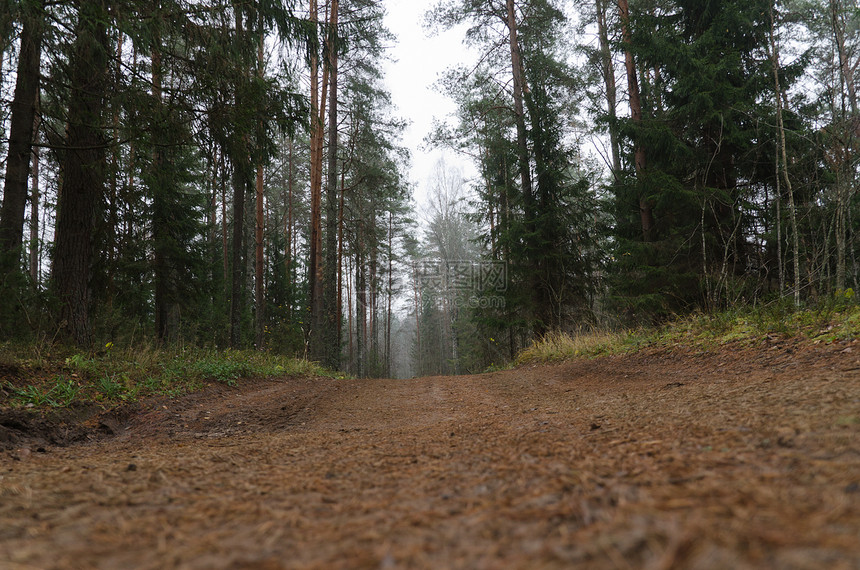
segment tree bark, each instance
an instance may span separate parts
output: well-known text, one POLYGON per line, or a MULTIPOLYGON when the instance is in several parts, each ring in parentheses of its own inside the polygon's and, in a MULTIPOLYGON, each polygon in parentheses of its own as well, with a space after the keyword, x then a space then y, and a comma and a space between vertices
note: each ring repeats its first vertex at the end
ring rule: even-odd
MULTIPOLYGON (((622 39, 625 46, 625 62, 628 86, 628 95, 632 121, 635 127, 640 127, 643 119, 641 98, 636 67, 633 54, 630 48, 632 42, 629 25, 629 8, 627 0, 618 0, 618 4, 622 30, 622 39)), ((653 229, 654 223, 652 205, 640 189, 639 206, 643 240, 647 242, 653 239, 653 229)), ((643 174, 646 167, 646 152, 640 141, 638 136, 634 135, 634 166, 637 178, 641 184, 643 178, 643 174)))
POLYGON ((15 92, 11 106, 10 135, 2 207, 0 211, 0 275, 21 271, 20 257, 23 239, 25 212, 28 189, 27 184, 29 173, 39 87, 41 50, 44 22, 41 2, 36 2, 33 7, 25 12, 22 31, 15 92))
POLYGON ((388 216, 388 272, 386 319, 385 342, 385 377, 391 378, 391 349, 392 343, 391 339, 392 327, 392 300, 394 292, 393 259, 393 246, 394 232, 393 213, 389 211, 388 216))
POLYGON ((38 145, 39 137, 40 120, 37 114, 34 127, 34 144, 32 155, 30 203, 29 252, 29 274, 33 284, 38 285, 40 278, 40 245, 39 241, 41 196, 40 187, 40 150, 38 145))
POLYGON ((355 333, 356 345, 356 376, 360 378, 366 376, 367 326, 367 291, 365 275, 365 256, 363 250, 363 238, 359 235, 358 242, 358 251, 356 256, 355 273, 356 307, 356 317, 355 321, 356 329, 355 333))
MULTIPOLYGON (((265 226, 264 207, 264 169, 261 156, 257 165, 256 178, 255 256, 255 304, 256 346, 257 350, 265 350, 265 312, 264 261, 264 230, 265 226)), ((264 72, 263 36, 261 32, 257 53, 258 77, 262 79, 264 72)), ((259 126, 262 131, 262 125, 259 126)))
POLYGON ((845 23, 842 18, 843 8, 838 0, 830 0, 829 4, 834 41, 839 61, 840 85, 843 97, 841 124, 843 123, 842 148, 838 149, 838 156, 835 160, 837 209, 836 214, 836 241, 837 245, 836 288, 839 292, 845 288, 846 276, 846 261, 849 208, 853 191, 855 175, 851 163, 858 125, 858 102, 853 68, 849 59, 845 43, 845 23), (846 115, 844 101, 846 95, 850 112, 846 115))
POLYGON ((90 293, 89 286, 93 253, 92 241, 97 205, 105 190, 105 148, 102 130, 104 102, 108 85, 108 39, 107 29, 108 11, 106 0, 92 0, 81 4, 70 66, 70 96, 68 108, 67 145, 63 162, 63 183, 58 196, 53 272, 54 285, 61 304, 61 317, 62 327, 70 339, 81 347, 90 347, 93 341, 89 313, 90 293))
POLYGON ((220 178, 221 206, 221 232, 222 264, 224 295, 224 300, 229 296, 228 289, 230 281, 229 268, 229 257, 230 253, 229 246, 229 232, 227 218, 227 167, 225 157, 225 150, 222 147, 219 160, 221 174, 220 178))
MULTIPOLYGON (((247 150, 244 144, 238 143, 239 149, 234 149, 233 162, 233 218, 232 275, 230 321, 230 343, 233 348, 239 348, 241 344, 241 316, 243 301, 245 266, 244 246, 245 196, 247 190, 248 162, 247 150)), ((236 29, 237 43, 242 43, 243 25, 241 13, 236 7, 236 29)), ((240 89, 237 89, 235 104, 237 109, 244 103, 239 94, 240 89)), ((247 136, 243 142, 247 144, 247 136)))
POLYGON ((287 208, 287 217, 285 231, 286 240, 285 247, 285 274, 287 281, 287 289, 288 293, 286 301, 287 319, 288 323, 292 321, 293 299, 293 283, 291 283, 292 259, 292 251, 294 239, 293 234, 294 228, 293 217, 294 153, 294 145, 291 137, 288 141, 288 185, 287 208))
POLYGON ((233 185, 233 218, 232 271, 230 329, 230 343, 233 348, 239 348, 241 344, 241 314, 245 271, 244 254, 244 229, 245 207, 246 179, 245 167, 241 162, 243 158, 239 157, 238 160, 234 160, 233 185))
POLYGON ((509 30, 509 39, 513 80, 513 93, 515 120, 517 133, 517 144, 520 176, 527 217, 531 219, 535 216, 534 207, 535 201, 531 176, 523 98, 525 88, 523 66, 518 37, 518 30, 514 0, 506 0, 507 20, 507 26, 509 30))
POLYGON ((617 87, 614 67, 610 48, 606 18, 607 0, 596 0, 596 8, 601 68, 605 86, 610 140, 611 164, 613 177, 617 180, 621 170, 620 147, 617 129, 617 117, 616 113, 617 99, 617 87))
POLYGON ((328 159, 326 192, 326 245, 323 284, 324 292, 325 328, 323 353, 325 365, 332 369, 338 369, 340 365, 340 336, 337 291, 337 252, 338 204, 338 175, 337 162, 338 140, 338 18, 339 0, 332 0, 328 25, 327 54, 329 73, 328 159))
POLYGON ((153 257, 155 329, 157 338, 162 342, 168 337, 169 309, 169 264, 166 243, 168 237, 167 216, 165 198, 168 182, 163 173, 166 166, 166 158, 164 150, 165 114, 162 97, 162 84, 163 80, 162 59, 160 48, 160 39, 155 39, 151 57, 151 71, 154 120, 151 126, 153 141, 152 157, 153 163, 150 192, 152 197, 152 237, 154 253, 153 257))
POLYGON ((337 332, 338 346, 342 342, 343 298, 343 259, 344 237, 344 220, 345 198, 345 175, 346 167, 342 166, 341 172, 340 191, 338 210, 337 255, 337 296, 336 300, 337 304, 337 332))
POLYGON ((839 61, 839 66, 848 100, 852 116, 857 117, 859 111, 858 106, 858 100, 854 75, 854 68, 851 64, 845 42, 845 32, 846 24, 842 17, 844 9, 837 0, 830 0, 831 20, 839 61))
MULTIPOLYGON (((319 67, 319 57, 315 47, 310 57, 311 103, 310 175, 311 207, 310 264, 308 268, 310 312, 310 350, 311 358, 319 360, 322 356, 322 335, 324 311, 323 302, 322 247, 322 199, 321 195, 322 153, 322 143, 324 124, 324 102, 320 102, 319 67)), ((316 0, 310 0, 310 21, 315 27, 318 23, 318 4, 316 0)), ((325 76, 323 86, 323 95, 326 88, 325 76)))
POLYGON ((799 239, 796 210, 791 181, 788 172, 788 161, 785 130, 783 120, 783 93, 781 88, 779 71, 780 67, 778 46, 775 37, 775 19, 773 5, 771 5, 771 25, 770 34, 771 54, 773 65, 776 116, 782 166, 781 170, 786 187, 789 207, 789 218, 792 234, 792 247, 794 282, 794 300, 795 306, 800 306, 800 274, 799 239))

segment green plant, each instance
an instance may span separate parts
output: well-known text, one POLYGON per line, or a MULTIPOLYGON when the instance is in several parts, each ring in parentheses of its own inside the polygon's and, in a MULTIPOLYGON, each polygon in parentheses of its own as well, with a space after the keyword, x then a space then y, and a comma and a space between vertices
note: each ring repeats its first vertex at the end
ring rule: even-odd
POLYGON ((118 382, 113 376, 104 376, 99 379, 97 387, 100 392, 106 397, 110 399, 119 399, 124 397, 126 392, 125 383, 118 382))
POLYGON ((195 363, 193 367, 194 372, 200 375, 204 380, 213 380, 226 383, 231 386, 235 386, 238 378, 245 376, 253 375, 256 371, 252 366, 244 362, 237 362, 226 360, 203 360, 195 363))
MULTIPOLYGON (((62 347, 48 360, 43 360, 41 368, 67 371, 65 376, 61 375, 54 379, 38 382, 24 388, 17 388, 9 382, 3 384, 4 398, 16 405, 29 405, 33 407, 65 407, 75 399, 88 398, 102 402, 133 401, 141 397, 156 395, 175 397, 201 389, 208 382, 214 381, 236 386, 242 377, 261 376, 327 376, 343 378, 342 374, 325 370, 311 362, 265 352, 226 350, 222 351, 180 347, 167 349, 145 344, 135 347, 122 347, 107 343, 104 351, 94 355, 88 355, 75 352, 62 352, 62 347)), ((20 368, 33 368, 30 347, 0 343, 0 362, 20 368)))
POLYGON ((70 369, 83 374, 98 374, 102 367, 100 361, 95 358, 88 358, 80 354, 75 354, 65 359, 65 363, 70 369))
POLYGON ((68 379, 62 376, 59 376, 54 379, 54 383, 45 387, 40 387, 31 385, 18 389, 13 389, 13 398, 23 405, 27 405, 31 404, 35 407, 49 406, 52 407, 66 407, 72 403, 78 395, 80 391, 80 386, 72 379, 68 379))

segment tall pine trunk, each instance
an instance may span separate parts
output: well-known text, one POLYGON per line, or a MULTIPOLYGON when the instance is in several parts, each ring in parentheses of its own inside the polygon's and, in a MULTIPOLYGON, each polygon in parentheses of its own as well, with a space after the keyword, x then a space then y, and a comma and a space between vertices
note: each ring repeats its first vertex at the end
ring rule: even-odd
POLYGON ((233 348, 239 348, 241 344, 241 328, 245 267, 244 242, 245 196, 247 190, 245 166, 242 161, 244 157, 238 157, 234 159, 233 186, 233 226, 231 290, 230 329, 230 343, 233 348))
MULTIPOLYGON (((618 0, 618 4, 622 30, 622 39, 625 45, 625 62, 628 87, 628 95, 632 121, 635 127, 640 127, 643 119, 641 98, 636 67, 632 52, 630 48, 631 40, 628 0, 618 0)), ((646 150, 639 140, 638 135, 634 135, 634 166, 637 178, 640 184, 639 205, 643 240, 647 242, 653 239, 653 229, 654 223, 652 206, 641 188, 642 181, 646 164, 646 150)))
MULTIPOLYGON (((517 153, 525 219, 525 224, 527 239, 524 245, 529 257, 540 257, 536 254, 545 246, 540 243, 536 221, 539 216, 539 210, 531 174, 531 163, 528 144, 528 131, 526 121, 524 102, 528 88, 525 82, 525 72, 519 40, 515 0, 506 0, 506 23, 509 33, 515 122, 517 135, 517 153)), ((529 268, 531 282, 529 286, 532 296, 534 332, 538 337, 546 333, 546 325, 540 315, 544 312, 545 304, 542 284, 540 280, 540 261, 538 260, 529 268)))
POLYGON ((63 183, 58 196, 53 271, 54 286, 62 307, 60 313, 62 326, 70 339, 81 347, 91 346, 93 340, 89 313, 90 293, 89 286, 93 256, 92 241, 97 207, 105 189, 105 145, 102 130, 104 103, 108 86, 108 56, 109 40, 107 32, 108 11, 106 0, 92 0, 81 4, 76 30, 76 37, 70 62, 70 92, 66 146, 62 165, 63 183))
MULTIPOLYGON (((264 170, 261 153, 259 153, 256 175, 256 205, 255 228, 255 306, 256 346, 257 350, 265 350, 265 298, 264 275, 264 230, 265 226, 264 207, 264 170)), ((264 60, 262 22, 257 54, 258 78, 262 79, 264 75, 264 60)), ((258 125, 259 130, 258 139, 262 137, 262 125, 258 125)))
POLYGON ((20 271, 20 258, 23 239, 25 213, 28 190, 27 184, 29 173, 39 87, 41 50, 44 22, 41 2, 37 1, 24 15, 15 91, 11 107, 10 135, 2 207, 0 211, 0 276, 20 271))
POLYGON ((363 236, 359 236, 358 241, 358 251, 356 255, 355 271, 356 313, 355 323, 356 329, 355 333, 356 355, 356 376, 360 378, 365 377, 366 373, 367 331, 367 285, 365 275, 365 255, 363 250, 364 244, 363 236))
POLYGON ((338 143, 338 20, 339 0, 332 0, 331 9, 328 26, 327 49, 329 76, 328 157, 326 192, 326 243, 323 284, 324 288, 324 304, 325 316, 323 341, 325 345, 323 349, 324 363, 328 368, 337 369, 340 365, 340 348, 337 276, 338 181, 337 159, 338 143))
POLYGON ((617 88, 614 65, 613 65, 608 34, 607 17, 607 0, 596 0, 596 10, 600 51, 600 63, 606 91, 607 112, 609 127, 611 162, 612 174, 616 181, 621 171, 620 148, 616 113, 617 99, 617 88))
MULTIPOLYGON (((312 46, 310 61, 311 115, 310 181, 311 203, 310 264, 308 269, 310 310, 310 356, 315 359, 322 359, 324 317, 323 294, 322 243, 322 160, 325 107, 324 99, 327 87, 327 74, 323 76, 322 87, 320 91, 318 46, 312 46)), ((318 33, 318 0, 310 0, 310 21, 315 27, 314 33, 318 33)))
POLYGON ((40 277, 40 245, 39 241, 41 196, 40 187, 40 169, 41 155, 39 145, 39 135, 40 121, 37 115, 34 127, 34 142, 31 172, 30 210, 29 245, 29 274, 33 284, 38 285, 40 277))
POLYGON ((162 341, 168 337, 170 305, 169 300, 169 266, 167 241, 169 232, 167 207, 165 201, 169 183, 163 172, 167 168, 165 150, 165 111, 162 98, 162 85, 163 79, 162 58, 159 46, 161 42, 156 40, 151 54, 152 78, 152 89, 154 120, 151 127, 153 140, 151 184, 152 210, 152 236, 154 252, 153 261, 154 288, 155 331, 158 339, 162 341))
POLYGON ((513 80, 513 90, 514 108, 517 137, 517 146, 520 176, 527 218, 531 218, 535 215, 534 206, 535 201, 531 176, 527 137, 527 132, 523 99, 523 95, 525 87, 523 66, 518 37, 518 30, 515 4, 514 0, 506 0, 507 20, 511 58, 511 64, 513 80))
MULTIPOLYGON (((242 141, 237 143, 233 151, 233 230, 231 296, 230 315, 230 343, 233 348, 238 348, 241 344, 242 337, 241 332, 242 308, 244 296, 244 287, 245 265, 244 246, 245 196, 247 189, 248 164, 247 147, 247 137, 243 137, 242 141)), ((237 43, 241 45, 243 38, 243 27, 242 16, 237 6, 235 17, 237 43)), ((244 102, 241 97, 242 86, 237 84, 235 103, 237 111, 244 102)), ((236 79, 242 83, 243 78, 236 79)))
POLYGON ((336 300, 337 304, 337 332, 338 346, 342 341, 343 301, 343 260, 344 238, 344 221, 345 199, 345 174, 346 168, 344 164, 341 171, 340 189, 338 211, 337 260, 337 296, 336 300))
POLYGON ((265 266, 264 255, 264 230, 265 226, 264 203, 264 169, 262 164, 258 164, 256 173, 255 196, 255 204, 256 208, 255 217, 255 325, 256 346, 257 350, 265 350, 265 296, 264 270, 265 266))
POLYGON ((288 141, 288 179, 287 208, 287 214, 284 231, 285 231, 285 274, 287 281, 287 295, 286 299, 287 321, 292 323, 293 299, 294 285, 292 279, 292 249, 294 240, 293 235, 294 230, 293 213, 293 188, 295 172, 294 165, 294 149, 292 137, 288 141))
POLYGON ((394 291, 393 258, 394 258, 393 242, 394 238, 394 229, 393 212, 389 211, 388 216, 388 247, 387 296, 385 340, 385 377, 391 378, 392 344, 391 334, 392 332, 392 319, 393 315, 392 308, 392 302, 394 291))

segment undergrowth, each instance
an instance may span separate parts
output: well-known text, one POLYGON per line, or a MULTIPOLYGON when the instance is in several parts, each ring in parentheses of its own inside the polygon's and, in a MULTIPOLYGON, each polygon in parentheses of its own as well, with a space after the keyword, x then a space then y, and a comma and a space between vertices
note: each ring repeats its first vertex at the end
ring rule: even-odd
POLYGON ((162 349, 143 347, 120 349, 108 343, 97 354, 64 353, 61 348, 55 352, 23 346, 0 345, 0 406, 35 408, 63 408, 78 403, 98 403, 106 407, 139 400, 144 397, 161 395, 174 397, 201 389, 207 384, 218 382, 233 386, 242 378, 290 376, 329 376, 333 374, 308 361, 253 351, 186 349, 162 349))
POLYGON ((647 347, 662 348, 681 346, 703 349, 710 349, 732 343, 742 346, 752 346, 763 342, 793 339, 815 343, 828 343, 860 337, 860 305, 856 302, 853 291, 849 290, 814 306, 796 308, 788 299, 750 307, 740 307, 716 313, 700 313, 678 318, 664 326, 615 332, 605 331, 586 331, 578 333, 553 332, 536 341, 517 356, 514 365, 557 362, 575 358, 635 352, 647 347))

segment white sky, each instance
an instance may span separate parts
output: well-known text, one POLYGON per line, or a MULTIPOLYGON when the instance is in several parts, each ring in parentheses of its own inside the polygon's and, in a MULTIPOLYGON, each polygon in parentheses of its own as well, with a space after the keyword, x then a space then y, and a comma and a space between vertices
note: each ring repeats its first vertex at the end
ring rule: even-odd
POLYGON ((423 27, 424 13, 436 2, 416 0, 383 0, 387 12, 385 22, 389 30, 397 36, 397 45, 391 50, 392 61, 385 64, 386 85, 391 94, 397 115, 409 121, 410 125, 404 134, 403 144, 412 151, 412 170, 408 178, 415 184, 415 201, 420 206, 424 201, 428 180, 434 170, 437 161, 444 155, 446 163, 450 166, 459 166, 467 177, 475 171, 470 163, 450 152, 427 148, 423 141, 431 131, 434 118, 443 119, 457 108, 449 98, 435 90, 433 84, 447 68, 471 58, 462 42, 462 31, 456 30, 430 37, 423 27))

